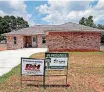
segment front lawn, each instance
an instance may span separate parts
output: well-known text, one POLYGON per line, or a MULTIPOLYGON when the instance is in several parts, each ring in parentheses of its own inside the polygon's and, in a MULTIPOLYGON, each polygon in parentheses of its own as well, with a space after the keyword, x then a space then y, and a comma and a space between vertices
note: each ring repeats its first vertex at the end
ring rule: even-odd
MULTIPOLYGON (((69 55, 69 62, 68 79, 68 83, 70 86, 66 88, 67 87, 48 87, 45 89, 42 87, 26 86, 29 84, 41 84, 38 82, 39 83, 32 81, 34 82, 23 82, 23 88, 21 88, 20 83, 20 78, 21 80, 20 73, 20 65, 19 65, 16 67, 10 72, 6 74, 1 77, 0 78, 0 92, 103 92, 104 88, 104 57, 104 53, 102 52, 70 52, 69 55)), ((46 77, 46 84, 65 84, 65 77, 46 77)), ((45 55, 44 53, 38 53, 30 56, 30 57, 35 58, 39 58, 44 59, 45 55)), ((62 72, 52 71, 50 71, 45 74, 59 73, 63 73, 62 72)), ((32 79, 38 79, 38 78, 33 76, 32 79)), ((39 78, 40 80, 42 79, 40 78, 39 78)), ((26 76, 25 78, 27 78, 26 76)))

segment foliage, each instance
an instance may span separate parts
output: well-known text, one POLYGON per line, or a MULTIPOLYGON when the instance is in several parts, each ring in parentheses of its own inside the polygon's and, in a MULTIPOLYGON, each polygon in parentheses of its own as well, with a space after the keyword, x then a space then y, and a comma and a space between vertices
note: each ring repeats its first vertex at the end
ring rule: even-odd
MULTIPOLYGON (((9 16, 8 15, 3 17, 0 16, 0 39, 1 37, 2 39, 1 34, 6 33, 13 31, 17 31, 16 30, 24 28, 29 27, 28 22, 23 19, 24 18, 20 17, 9 16)), ((0 40, 2 40, 1 38, 0 40)))
POLYGON ((86 18, 82 17, 82 18, 79 22, 79 24, 86 25, 86 18))
POLYGON ((102 34, 101 37, 101 43, 104 43, 104 34, 102 34))
MULTIPOLYGON (((79 20, 79 24, 91 27, 95 28, 102 29, 104 30, 104 25, 100 24, 96 25, 93 20, 93 16, 90 16, 87 18, 82 17, 80 21, 79 20)), ((104 43, 104 34, 102 34, 101 37, 101 43, 104 43)))
POLYGON ((80 21, 79 20, 79 24, 91 27, 96 26, 94 25, 93 16, 90 16, 87 18, 82 17, 80 21))
POLYGON ((93 26, 94 24, 93 20, 93 16, 89 16, 86 20, 86 26, 94 27, 93 26))
POLYGON ((97 27, 99 29, 104 29, 104 25, 100 24, 98 24, 97 27))

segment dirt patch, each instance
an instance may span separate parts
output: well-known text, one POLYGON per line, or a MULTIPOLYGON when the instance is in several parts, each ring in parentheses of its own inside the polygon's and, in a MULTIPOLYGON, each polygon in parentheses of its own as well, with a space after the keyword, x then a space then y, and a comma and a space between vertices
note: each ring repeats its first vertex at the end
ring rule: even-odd
POLYGON ((7 45, 5 44, 0 44, 0 51, 8 50, 7 49, 7 45))

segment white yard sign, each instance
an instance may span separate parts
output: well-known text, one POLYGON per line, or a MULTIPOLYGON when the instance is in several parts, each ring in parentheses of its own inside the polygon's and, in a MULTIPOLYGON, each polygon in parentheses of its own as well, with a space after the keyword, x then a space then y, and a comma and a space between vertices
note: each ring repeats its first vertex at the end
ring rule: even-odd
POLYGON ((46 53, 45 55, 46 61, 46 65, 47 69, 60 69, 58 70, 63 69, 67 68, 68 62, 68 54, 66 53, 46 53))
POLYGON ((32 59, 26 58, 22 58, 21 61, 21 74, 24 75, 44 75, 44 60, 32 59))
POLYGON ((51 58, 50 66, 67 66, 67 58, 51 58))

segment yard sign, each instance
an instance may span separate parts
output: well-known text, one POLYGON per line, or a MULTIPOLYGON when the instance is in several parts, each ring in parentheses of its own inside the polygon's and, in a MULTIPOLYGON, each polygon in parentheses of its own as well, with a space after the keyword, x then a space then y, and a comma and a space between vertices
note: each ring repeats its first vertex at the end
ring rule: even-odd
POLYGON ((38 76, 43 76, 43 85, 45 89, 45 76, 46 78, 45 71, 47 70, 51 70, 49 69, 54 70, 65 70, 63 71, 67 70, 66 74, 62 75, 47 75, 50 76, 66 76, 66 86, 67 84, 68 67, 68 55, 69 57, 68 53, 45 53, 45 60, 41 59, 27 58, 21 58, 21 88, 22 86, 22 81, 30 81, 28 80, 22 80, 22 75, 26 75, 31 76, 29 75, 38 76))
MULTIPOLYGON (((51 76, 55 77, 53 76, 59 76, 57 77, 62 76, 66 76, 66 85, 67 87, 67 83, 68 69, 68 60, 69 56, 68 53, 45 53, 45 62, 46 70, 58 70, 66 71, 66 74, 56 75, 53 74, 53 75, 52 74, 47 76, 51 76)), ((60 71, 60 72, 61 72, 62 71, 60 71)))
POLYGON ((47 53, 45 54, 46 68, 49 69, 58 69, 56 70, 66 69, 68 65, 67 66, 68 62, 68 53, 47 53))
MULTIPOLYGON (((43 76, 43 85, 45 88, 45 60, 41 59, 27 58, 21 58, 21 88, 22 86, 22 81, 32 81, 30 80, 22 80, 22 76, 24 75, 31 76, 43 76)), ((35 81, 35 80, 34 79, 34 81, 35 81)), ((36 81, 37 81, 37 80, 36 79, 36 81)))
POLYGON ((44 60, 34 59, 24 58, 23 57, 21 61, 22 69, 22 73, 21 71, 22 75, 44 75, 44 60))

